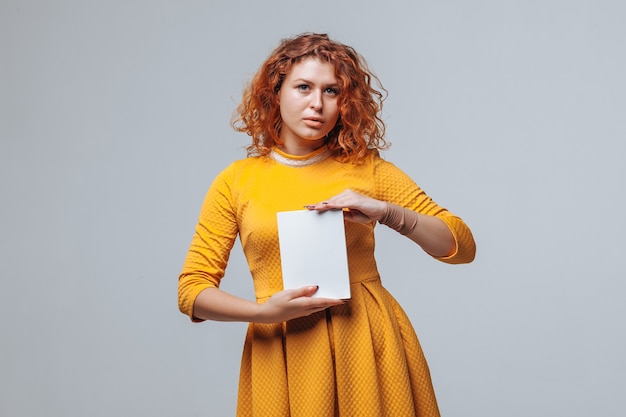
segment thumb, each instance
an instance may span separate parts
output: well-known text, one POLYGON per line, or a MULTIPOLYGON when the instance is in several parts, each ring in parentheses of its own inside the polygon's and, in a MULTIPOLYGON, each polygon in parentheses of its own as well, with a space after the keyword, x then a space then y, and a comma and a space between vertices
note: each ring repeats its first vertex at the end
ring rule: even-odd
POLYGON ((314 285, 310 286, 307 286, 294 290, 293 294, 294 298, 299 297, 307 296, 309 297, 316 293, 318 291, 319 287, 320 286, 314 285))

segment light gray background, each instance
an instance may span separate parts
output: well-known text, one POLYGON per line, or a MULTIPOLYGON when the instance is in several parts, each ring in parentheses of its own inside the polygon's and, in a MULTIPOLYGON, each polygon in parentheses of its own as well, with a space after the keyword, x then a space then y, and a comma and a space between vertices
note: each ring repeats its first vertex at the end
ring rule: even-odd
MULTIPOLYGON (((361 51, 390 93, 384 111, 393 148, 385 155, 415 179, 436 201, 462 216, 473 229, 478 245, 478 260, 469 266, 450 266, 434 262, 401 237, 379 227, 378 257, 384 281, 407 310, 426 350, 444 416, 625 416, 626 365, 624 251, 626 100, 626 5, 620 1, 343 1, 26 1, 4 0, 0 4, 0 279, 0 416, 233 416, 239 363, 246 324, 222 323, 192 324, 176 310, 176 283, 204 194, 214 176, 232 160, 244 157, 247 136, 231 131, 229 121, 244 84, 281 38, 305 31, 323 31, 361 51)), ((246 297, 252 296, 249 273, 237 246, 223 288, 246 297)))

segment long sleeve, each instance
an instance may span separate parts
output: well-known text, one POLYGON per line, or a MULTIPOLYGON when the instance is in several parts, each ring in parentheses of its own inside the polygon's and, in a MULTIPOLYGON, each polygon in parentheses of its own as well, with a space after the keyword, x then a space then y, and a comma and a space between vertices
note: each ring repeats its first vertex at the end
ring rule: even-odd
POLYGON ((444 257, 434 257, 440 261, 452 264, 471 263, 475 257, 476 245, 471 231, 462 219, 437 204, 407 175, 393 164, 383 160, 375 153, 374 174, 376 181, 377 199, 390 202, 417 212, 423 214, 437 217, 445 223, 453 235, 456 243, 456 248, 452 255, 444 257))
POLYGON ((178 302, 180 311, 188 315, 193 321, 201 321, 193 318, 193 308, 196 297, 204 289, 213 287, 217 288, 224 275, 231 250, 238 233, 238 229, 235 212, 232 206, 231 181, 232 167, 228 167, 217 176, 206 194, 200 213, 198 222, 178 282, 178 302))

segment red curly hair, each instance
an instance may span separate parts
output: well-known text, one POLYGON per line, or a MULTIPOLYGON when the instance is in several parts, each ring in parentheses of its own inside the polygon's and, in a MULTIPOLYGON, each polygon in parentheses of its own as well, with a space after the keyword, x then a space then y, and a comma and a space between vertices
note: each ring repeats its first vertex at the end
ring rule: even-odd
POLYGON ((286 76, 294 65, 306 58, 313 57, 333 65, 339 86, 338 106, 340 116, 334 128, 328 135, 327 145, 335 157, 344 162, 358 163, 364 159, 370 149, 384 150, 389 146, 384 138, 385 125, 380 115, 384 98, 383 93, 372 87, 371 81, 375 80, 379 88, 386 93, 380 81, 369 69, 365 60, 351 47, 329 39, 326 34, 305 33, 292 38, 284 39, 263 64, 244 91, 242 101, 237 109, 231 125, 235 130, 246 133, 252 137, 252 142, 247 148, 248 156, 261 155, 268 155, 273 147, 280 144, 279 136, 282 123, 278 99, 278 93, 286 76))

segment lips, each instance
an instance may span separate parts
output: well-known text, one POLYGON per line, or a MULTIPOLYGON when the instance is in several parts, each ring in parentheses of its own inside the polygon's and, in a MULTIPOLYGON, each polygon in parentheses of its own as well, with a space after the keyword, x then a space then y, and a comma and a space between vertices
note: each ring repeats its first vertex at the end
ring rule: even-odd
POLYGON ((317 127, 321 127, 324 123, 322 119, 313 117, 309 117, 311 118, 304 118, 304 122, 307 126, 316 128, 317 127))

